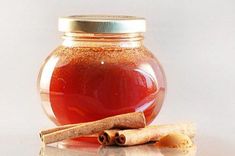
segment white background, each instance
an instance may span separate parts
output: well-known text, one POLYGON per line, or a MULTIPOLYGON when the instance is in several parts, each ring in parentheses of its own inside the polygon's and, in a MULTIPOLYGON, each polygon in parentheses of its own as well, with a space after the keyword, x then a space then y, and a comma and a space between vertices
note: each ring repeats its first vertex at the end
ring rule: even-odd
POLYGON ((195 121, 198 126, 198 155, 233 155, 235 143, 235 55, 235 1, 231 0, 135 0, 120 0, 116 1, 106 0, 37 0, 25 0, 17 1, 9 0, 5 1, 1 0, 0 5, 0 122, 0 142, 1 146, 0 150, 3 155, 10 155, 22 153, 19 155, 37 155, 39 148, 38 130, 42 128, 53 126, 43 113, 40 104, 40 100, 36 90, 36 81, 38 72, 41 64, 47 55, 57 46, 61 43, 60 34, 57 30, 57 20, 59 16, 79 14, 115 14, 134 15, 146 17, 147 21, 147 29, 145 42, 147 47, 153 51, 164 67, 168 83, 168 93, 163 107, 155 123, 171 123, 179 121, 195 121))

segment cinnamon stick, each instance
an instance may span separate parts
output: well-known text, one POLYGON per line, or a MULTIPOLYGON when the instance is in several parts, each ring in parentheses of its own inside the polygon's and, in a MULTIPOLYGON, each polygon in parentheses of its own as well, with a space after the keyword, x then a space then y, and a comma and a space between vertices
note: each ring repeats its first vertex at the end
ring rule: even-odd
MULTIPOLYGON (((58 131, 66 129, 77 126, 85 123, 80 123, 78 124, 71 124, 59 126, 54 128, 48 129, 43 130, 39 133, 40 137, 44 135, 52 133, 58 131)), ((86 135, 86 137, 97 137, 98 135, 98 133, 94 133, 96 134, 86 135)))
POLYGON ((106 146, 109 145, 114 145, 115 143, 115 136, 118 131, 117 129, 112 129, 114 130, 106 130, 99 134, 98 139, 99 143, 106 146))
POLYGON ((72 127, 77 126, 80 124, 83 124, 81 123, 77 124, 72 124, 64 125, 49 129, 42 130, 40 133, 40 136, 55 132, 61 130, 67 129, 72 127))
POLYGON ((186 124, 187 123, 183 123, 181 124, 164 125, 154 126, 150 126, 143 128, 139 129, 127 130, 121 130, 116 133, 115 143, 118 145, 123 146, 128 146, 142 144, 152 141, 157 141, 162 137, 168 135, 166 134, 175 133, 181 133, 186 135, 192 138, 195 134, 195 128, 194 124, 190 123, 186 124))
POLYGON ((126 128, 142 128, 146 126, 146 123, 144 115, 142 112, 137 112, 133 113, 130 113, 119 115, 114 116, 99 120, 76 125, 76 126, 69 128, 60 130, 40 136, 43 143, 46 144, 52 143, 64 140, 66 139, 79 137, 102 132, 102 131, 115 128, 121 129, 126 128))

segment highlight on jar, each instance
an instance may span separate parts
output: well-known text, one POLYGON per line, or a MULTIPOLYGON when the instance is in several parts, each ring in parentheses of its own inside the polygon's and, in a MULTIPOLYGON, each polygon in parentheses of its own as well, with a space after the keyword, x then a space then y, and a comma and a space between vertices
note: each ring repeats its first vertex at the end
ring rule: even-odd
POLYGON ((166 87, 166 82, 163 70, 158 61, 151 51, 147 49, 144 45, 145 20, 144 18, 127 16, 71 16, 67 17, 63 17, 59 19, 59 29, 62 33, 63 43, 53 50, 49 55, 41 68, 38 79, 38 87, 41 97, 44 111, 51 120, 58 125, 79 123, 92 121, 115 115, 132 112, 144 112, 148 125, 157 116, 162 106, 164 99, 166 87))

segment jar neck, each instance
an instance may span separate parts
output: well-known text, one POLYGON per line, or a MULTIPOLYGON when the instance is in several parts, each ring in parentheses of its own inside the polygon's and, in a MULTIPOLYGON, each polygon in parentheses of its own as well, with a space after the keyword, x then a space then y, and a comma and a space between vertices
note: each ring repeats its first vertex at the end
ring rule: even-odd
POLYGON ((115 47, 121 47, 132 48, 139 47, 143 45, 143 33, 135 33, 115 34, 104 34, 80 33, 64 33, 63 37, 62 37, 64 40, 62 44, 63 46, 70 47, 115 47))

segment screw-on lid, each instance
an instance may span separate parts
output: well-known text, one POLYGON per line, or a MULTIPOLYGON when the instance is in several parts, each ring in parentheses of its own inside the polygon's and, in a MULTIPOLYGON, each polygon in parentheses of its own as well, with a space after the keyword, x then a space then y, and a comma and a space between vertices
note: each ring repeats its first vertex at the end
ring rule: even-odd
POLYGON ((59 31, 64 32, 76 32, 97 33, 132 33, 145 32, 146 28, 146 23, 145 19, 141 17, 130 16, 126 16, 106 15, 75 15, 77 16, 73 16, 63 17, 59 18, 59 31))

